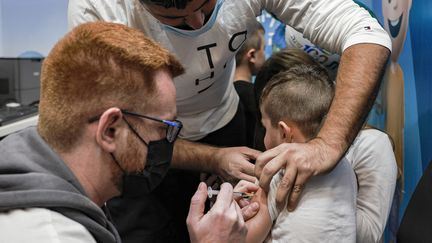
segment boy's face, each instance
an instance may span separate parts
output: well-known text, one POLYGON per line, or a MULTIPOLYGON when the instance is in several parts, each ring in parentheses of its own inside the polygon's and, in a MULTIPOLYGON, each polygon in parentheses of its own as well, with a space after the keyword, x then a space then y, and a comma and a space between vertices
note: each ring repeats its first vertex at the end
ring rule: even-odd
POLYGON ((275 147, 283 142, 280 132, 277 126, 276 127, 272 126, 271 121, 267 114, 261 106, 261 111, 262 117, 261 121, 265 129, 264 146, 265 144, 266 149, 270 149, 275 147))
POLYGON ((265 61, 265 45, 264 32, 260 31, 261 36, 260 34, 261 44, 260 49, 255 52, 255 56, 256 62, 255 60, 254 66, 252 72, 255 76, 256 75, 263 65, 265 61))

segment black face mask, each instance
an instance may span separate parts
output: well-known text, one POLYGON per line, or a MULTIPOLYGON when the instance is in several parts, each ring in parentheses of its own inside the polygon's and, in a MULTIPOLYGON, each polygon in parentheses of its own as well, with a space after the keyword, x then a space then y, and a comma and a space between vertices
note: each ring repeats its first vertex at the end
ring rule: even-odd
POLYGON ((170 167, 173 151, 173 143, 168 142, 166 138, 156 141, 150 141, 148 145, 148 149, 147 156, 146 165, 143 172, 135 174, 123 174, 123 187, 122 196, 127 197, 136 197, 147 194, 154 190, 162 181, 170 167))
POLYGON ((162 181, 170 167, 173 151, 174 142, 169 142, 167 138, 155 141, 146 142, 136 131, 124 117, 125 121, 131 130, 139 139, 142 142, 148 147, 147 153, 146 164, 144 171, 135 173, 129 173, 123 170, 123 169, 112 153, 111 155, 123 173, 122 197, 136 197, 148 194, 156 188, 162 181))

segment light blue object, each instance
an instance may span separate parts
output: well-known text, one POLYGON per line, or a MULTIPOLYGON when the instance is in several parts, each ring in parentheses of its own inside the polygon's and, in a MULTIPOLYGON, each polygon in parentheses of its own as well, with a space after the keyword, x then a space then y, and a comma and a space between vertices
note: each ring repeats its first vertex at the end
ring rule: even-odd
POLYGON ((26 51, 22 53, 17 57, 20 58, 35 58, 40 59, 45 57, 40 53, 36 51, 26 51))

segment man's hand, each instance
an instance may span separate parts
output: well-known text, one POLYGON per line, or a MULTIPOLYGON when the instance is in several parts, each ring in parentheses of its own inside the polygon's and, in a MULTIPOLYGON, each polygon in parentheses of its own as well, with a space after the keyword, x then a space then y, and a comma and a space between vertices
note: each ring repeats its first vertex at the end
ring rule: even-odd
POLYGON ((226 181, 233 183, 235 183, 239 180, 248 180, 246 181, 254 182, 256 179, 254 175, 254 165, 249 160, 256 160, 257 156, 262 152, 256 150, 245 147, 231 147, 227 148, 220 148, 216 154, 215 159, 217 162, 218 167, 215 172, 220 176, 226 181))
POLYGON ((255 179, 254 174, 254 165, 250 161, 255 159, 262 152, 246 147, 233 147, 223 148, 187 141, 183 139, 177 139, 174 146, 174 151, 171 166, 173 168, 187 170, 192 170, 219 175, 222 180, 231 182, 232 183, 242 179, 254 182, 255 179))
POLYGON ((245 223, 243 219, 242 212, 239 206, 235 200, 233 200, 233 189, 231 185, 227 183, 222 184, 220 192, 215 203, 208 213, 204 214, 205 203, 207 196, 207 189, 205 183, 200 183, 198 189, 193 197, 192 197, 189 214, 186 220, 190 236, 191 242, 245 242, 247 231, 245 223))
MULTIPOLYGON (((247 221, 252 218, 258 213, 259 209, 260 206, 258 202, 251 202, 251 200, 240 198, 242 197, 235 197, 236 200, 240 206, 241 207, 244 220, 247 221)), ((256 193, 260 187, 255 184, 251 182, 243 180, 242 180, 238 182, 233 191, 239 192, 256 193)))
POLYGON ((303 188, 308 179, 312 176, 330 171, 337 163, 339 159, 339 153, 326 145, 320 138, 311 140, 307 143, 284 143, 261 154, 256 161, 255 170, 255 174, 260 178, 259 182, 260 186, 267 192, 272 178, 280 169, 285 168, 285 173, 278 187, 276 195, 276 203, 280 209, 284 203, 286 198, 289 197, 287 206, 289 211, 294 210, 298 203, 299 198, 303 188))

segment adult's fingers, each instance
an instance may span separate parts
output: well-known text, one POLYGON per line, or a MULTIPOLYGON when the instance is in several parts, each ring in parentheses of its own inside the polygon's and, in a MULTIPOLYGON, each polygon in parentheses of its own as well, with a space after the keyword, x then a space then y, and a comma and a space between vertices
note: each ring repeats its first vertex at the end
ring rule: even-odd
MULTIPOLYGON (((254 193, 258 191, 259 190, 259 186, 254 183, 244 180, 242 180, 238 182, 234 189, 235 192, 241 192, 254 193)), ((247 200, 241 200, 241 196, 235 195, 234 196, 235 200, 238 201, 240 206, 242 207, 248 205, 248 202, 246 205, 247 200)), ((256 180, 256 179, 257 178, 253 179, 256 180)))
MULTIPOLYGON (((244 218, 244 221, 247 221, 252 218, 258 213, 259 209, 259 203, 255 202, 251 202, 253 203, 250 203, 246 206, 243 207, 240 205, 241 209, 243 218, 244 218)), ((239 200, 242 201, 244 200, 239 200)), ((240 204, 240 201, 239 203, 240 204)))
POLYGON ((257 158, 255 164, 255 170, 254 172, 256 177, 260 178, 262 173, 263 173, 263 170, 267 163, 277 156, 282 153, 285 149, 286 144, 281 144, 260 154, 257 158))
POLYGON ((256 177, 254 181, 254 182, 247 181, 243 180, 238 183, 237 184, 234 189, 235 191, 240 192, 254 192, 258 191, 259 187, 259 186, 255 184, 256 177))
POLYGON ((243 213, 241 209, 238 204, 234 201, 232 201, 232 206, 233 204, 236 211, 237 217, 237 222, 239 222, 240 226, 243 227, 245 221, 244 220, 243 213))
POLYGON ((240 171, 241 172, 239 179, 241 179, 253 182, 255 181, 254 170, 255 167, 254 164, 247 162, 245 162, 240 171))
MULTIPOLYGON (((256 181, 256 177, 247 173, 242 173, 239 175, 239 179, 244 180, 249 182, 253 182, 252 183, 256 181)), ((253 168, 252 170, 252 175, 253 173, 253 168)))
POLYGON ((210 210, 213 211, 223 212, 229 208, 233 200, 233 188, 231 184, 227 183, 223 183, 221 186, 221 187, 220 191, 218 195, 215 203, 210 210))
POLYGON ((286 166, 287 162, 284 156, 284 154, 279 154, 274 158, 267 163, 263 169, 260 177, 259 178, 259 185, 265 192, 269 192, 269 187, 271 180, 273 177, 278 171, 286 166))
POLYGON ((250 160, 256 160, 257 158, 262 152, 257 150, 246 147, 243 147, 242 151, 241 152, 250 160))
POLYGON ((243 199, 240 197, 236 199, 237 202, 241 208, 243 208, 247 206, 251 203, 250 200, 243 199))
POLYGON ((297 207, 300 197, 300 196, 303 191, 307 181, 310 177, 310 175, 303 173, 299 173, 297 176, 291 192, 289 198, 287 207, 288 211, 292 211, 297 207))
POLYGON ((292 187, 297 175, 297 167, 292 164, 287 164, 284 174, 278 186, 276 194, 276 203, 279 209, 285 207, 285 203, 287 199, 292 191, 292 187))
POLYGON ((197 222, 203 217, 204 213, 205 206, 205 202, 207 198, 207 189, 205 183, 201 182, 199 185, 197 190, 193 196, 191 200, 191 202, 188 216, 187 218, 188 224, 193 224, 197 222))
POLYGON ((240 172, 242 172, 238 175, 238 179, 254 182, 255 180, 254 174, 255 166, 253 163, 250 163, 251 160, 256 160, 257 158, 262 152, 246 147, 241 147, 240 150, 243 155, 250 162, 246 163, 243 163, 241 166, 240 172))

